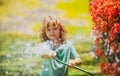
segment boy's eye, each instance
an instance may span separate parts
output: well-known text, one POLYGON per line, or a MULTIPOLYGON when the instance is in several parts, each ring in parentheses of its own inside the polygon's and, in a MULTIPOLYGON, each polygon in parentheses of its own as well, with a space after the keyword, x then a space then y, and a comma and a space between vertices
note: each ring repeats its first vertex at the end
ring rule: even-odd
POLYGON ((50 31, 50 29, 47 29, 47 31, 50 31))
POLYGON ((53 30, 57 30, 57 28, 53 28, 53 30))

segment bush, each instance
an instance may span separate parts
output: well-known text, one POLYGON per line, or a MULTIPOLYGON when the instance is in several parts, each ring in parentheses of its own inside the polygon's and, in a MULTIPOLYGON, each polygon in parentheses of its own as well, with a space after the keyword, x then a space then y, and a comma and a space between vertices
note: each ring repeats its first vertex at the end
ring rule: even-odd
POLYGON ((91 0, 90 5, 90 10, 92 18, 93 23, 94 21, 93 32, 96 37, 95 44, 97 47, 96 51, 96 55, 101 58, 100 66, 102 74, 107 74, 111 76, 116 76, 120 75, 120 0, 91 0))

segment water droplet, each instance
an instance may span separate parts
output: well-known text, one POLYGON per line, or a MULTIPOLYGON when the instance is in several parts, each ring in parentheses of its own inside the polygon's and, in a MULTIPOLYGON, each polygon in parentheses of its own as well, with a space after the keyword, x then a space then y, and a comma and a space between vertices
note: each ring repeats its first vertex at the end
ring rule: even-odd
POLYGON ((8 71, 5 71, 6 76, 8 73, 8 71))
POLYGON ((48 71, 48 68, 45 68, 45 71, 48 71))

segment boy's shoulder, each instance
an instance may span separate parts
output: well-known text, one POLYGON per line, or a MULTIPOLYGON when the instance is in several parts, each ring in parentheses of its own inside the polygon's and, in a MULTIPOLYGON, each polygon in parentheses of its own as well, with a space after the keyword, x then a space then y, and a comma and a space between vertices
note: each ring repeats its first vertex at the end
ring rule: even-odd
POLYGON ((69 40, 67 40, 62 43, 64 44, 68 44, 66 45, 72 46, 74 44, 69 40))

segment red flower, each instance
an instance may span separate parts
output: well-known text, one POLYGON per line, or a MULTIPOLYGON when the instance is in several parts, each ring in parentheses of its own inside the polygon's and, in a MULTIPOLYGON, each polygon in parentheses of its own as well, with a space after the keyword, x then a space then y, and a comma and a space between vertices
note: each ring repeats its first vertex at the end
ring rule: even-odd
POLYGON ((117 12, 117 8, 110 8, 109 13, 109 17, 107 18, 111 21, 115 21, 114 20, 116 16, 118 11, 117 12))
POLYGON ((101 57, 103 58, 101 59, 105 59, 106 57, 107 56, 103 53, 101 57))
POLYGON ((98 38, 96 38, 95 43, 96 46, 98 46, 101 39, 100 37, 98 38))
POLYGON ((112 66, 108 66, 110 67, 107 69, 109 69, 108 73, 112 75, 116 74, 115 73, 114 69, 115 70, 112 66))
POLYGON ((107 69, 110 67, 110 63, 106 62, 104 65, 104 68, 107 69))
POLYGON ((101 48, 97 48, 96 50, 96 54, 97 56, 101 56, 102 54, 102 49, 101 48))
POLYGON ((114 23, 114 24, 109 33, 109 34, 111 38, 111 40, 114 40, 116 36, 116 35, 120 33, 120 23, 114 23))
POLYGON ((91 0, 90 5, 90 11, 92 18, 93 23, 94 21, 94 25, 92 31, 93 29, 93 33, 96 37, 95 42, 95 46, 96 44, 97 48, 95 52, 98 57, 103 59, 99 62, 103 62, 105 63, 101 63, 100 66, 102 74, 109 74, 111 76, 118 76, 118 73, 120 73, 120 70, 116 70, 118 69, 118 66, 120 69, 120 66, 112 65, 115 63, 119 61, 120 61, 120 56, 117 54, 120 54, 120 0, 91 0), (105 62, 108 61, 110 62, 105 62), (116 58, 117 56, 117 60, 116 58), (100 48, 101 47, 103 48, 100 48))
POLYGON ((116 44, 115 43, 111 43, 111 45, 110 45, 113 52, 114 53, 118 52, 117 51, 116 48, 116 44))
POLYGON ((106 72, 104 68, 104 63, 100 63, 100 67, 102 74, 105 74, 106 72))
POLYGON ((107 28, 107 22, 105 21, 101 23, 101 30, 102 32, 106 32, 107 28))

